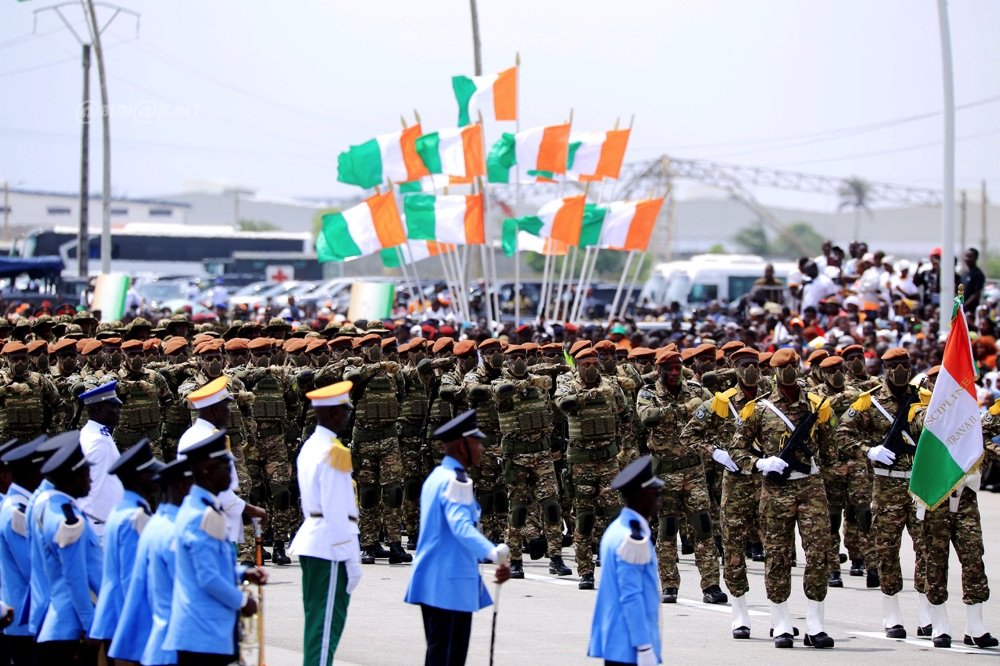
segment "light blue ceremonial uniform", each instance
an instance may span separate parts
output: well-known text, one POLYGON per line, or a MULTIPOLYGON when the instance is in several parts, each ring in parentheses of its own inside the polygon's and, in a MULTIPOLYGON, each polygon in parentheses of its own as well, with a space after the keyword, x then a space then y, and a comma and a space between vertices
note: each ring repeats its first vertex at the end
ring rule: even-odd
POLYGON ((101 586, 102 553, 99 538, 87 518, 68 494, 54 489, 49 492, 45 505, 39 504, 35 507, 40 524, 43 553, 42 563, 50 586, 50 601, 37 638, 38 642, 78 640, 89 631, 93 619, 95 606, 93 600, 101 586), (67 526, 64 509, 67 505, 76 519, 72 526, 67 526))
POLYGON ((607 528, 599 546, 602 572, 593 619, 588 656, 626 663, 636 663, 638 646, 652 645, 657 660, 661 662, 661 648, 659 630, 659 613, 660 591, 656 556, 648 524, 637 512, 624 507, 617 518, 607 528), (630 557, 640 562, 626 561, 621 553, 624 543, 631 538, 632 530, 631 521, 637 522, 648 554, 641 548, 630 557))
POLYGON ((139 494, 125 489, 123 498, 111 512, 104 527, 104 553, 102 583, 89 636, 98 640, 109 640, 114 636, 131 578, 140 534, 151 514, 147 501, 139 494))
POLYGON ((471 494, 471 481, 467 501, 454 501, 446 496, 462 465, 459 461, 446 455, 423 483, 420 501, 420 529, 411 579, 405 597, 406 603, 427 605, 442 609, 463 612, 474 612, 492 604, 492 600, 483 583, 478 567, 478 562, 485 559, 494 549, 494 545, 476 528, 482 510, 471 494))
POLYGON ((236 565, 234 551, 227 537, 225 517, 215 495, 194 484, 182 504, 175 522, 176 569, 169 624, 163 646, 168 650, 230 655, 236 652, 234 632, 238 613, 244 601, 240 586, 246 567, 236 565), (209 523, 213 525, 214 535, 205 531, 202 526, 209 523), (207 516, 208 511, 217 514, 207 516))
POLYGON ((159 506, 139 537, 134 566, 117 628, 109 649, 109 656, 114 659, 138 662, 144 665, 174 664, 177 660, 176 652, 163 649, 162 645, 169 621, 173 588, 175 561, 172 545, 175 531, 175 520, 179 510, 179 506, 164 503, 159 506))
POLYGON ((14 622, 4 630, 4 634, 12 636, 32 636, 24 610, 27 606, 30 586, 31 565, 25 513, 32 493, 13 482, 0 506, 0 589, 4 601, 15 610, 14 622))
POLYGON ((35 516, 35 507, 39 505, 39 498, 46 499, 55 486, 47 479, 43 479, 29 500, 25 515, 27 527, 27 537, 31 564, 29 594, 29 599, 25 608, 15 610, 19 615, 26 614, 30 634, 37 636, 47 611, 49 600, 49 582, 44 569, 44 543, 41 533, 41 525, 35 516))

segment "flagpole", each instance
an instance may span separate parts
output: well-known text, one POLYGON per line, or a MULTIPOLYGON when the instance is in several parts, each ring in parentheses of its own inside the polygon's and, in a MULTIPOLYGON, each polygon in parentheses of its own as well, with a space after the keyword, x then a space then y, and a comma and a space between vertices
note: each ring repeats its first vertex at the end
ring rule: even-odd
POLYGON ((543 267, 542 282, 540 290, 539 299, 536 309, 536 317, 540 318, 544 313, 544 307, 547 301, 547 285, 549 268, 551 257, 550 253, 544 252, 545 248, 543 243, 543 250, 545 257, 543 267))
MULTIPOLYGON (((520 293, 521 289, 520 272, 521 257, 519 251, 519 242, 515 233, 515 244, 514 248, 515 270, 514 305, 515 327, 520 326, 520 293)), ((521 59, 518 51, 515 56, 516 74, 515 97, 516 95, 515 133, 519 133, 521 116, 520 109, 520 89, 521 59)), ((516 217, 520 217, 522 213, 522 204, 520 180, 520 165, 515 163, 515 195, 516 217)))
MULTIPOLYGON (((568 291, 571 287, 573 275, 576 269, 577 257, 579 253, 579 249, 576 245, 567 250, 572 253, 572 255, 568 277, 568 282, 565 286, 566 291, 565 298, 561 297, 557 309, 557 320, 566 322, 568 319, 572 299, 568 291)), ((564 258, 564 265, 567 259, 564 258)))
POLYGON ((628 254, 625 263, 612 304, 609 314, 613 315, 618 309, 622 292, 628 272, 636 252, 635 250, 631 250, 628 254))
POLYGON ((951 327, 951 313, 947 305, 955 294, 954 267, 955 183, 955 115, 953 69, 949 18, 946 0, 938 0, 938 8, 942 61, 944 104, 944 141, 942 235, 942 256, 940 266, 939 319, 941 331, 949 331, 951 327))
POLYGON ((623 319, 627 310, 628 303, 631 299, 631 295, 635 289, 638 280, 640 276, 646 253, 643 252, 636 263, 629 289, 625 292, 625 296, 621 304, 618 318, 623 319))
POLYGON ((584 256, 582 261, 580 275, 575 294, 567 317, 567 321, 574 321, 577 319, 580 300, 582 291, 591 256, 592 246, 587 246, 584 251, 584 256))

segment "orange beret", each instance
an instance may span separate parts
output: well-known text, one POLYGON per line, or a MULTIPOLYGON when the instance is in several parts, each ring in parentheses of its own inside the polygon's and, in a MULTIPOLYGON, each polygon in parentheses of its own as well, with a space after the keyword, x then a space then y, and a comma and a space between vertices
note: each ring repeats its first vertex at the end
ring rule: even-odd
POLYGON ((464 340, 455 344, 453 348, 453 352, 456 357, 463 357, 473 353, 476 349, 475 343, 471 340, 464 340))
POLYGON ((933 378, 937 376, 941 368, 941 365, 935 365, 925 372, 928 378, 933 378))
POLYGON ((310 353, 318 350, 323 351, 328 351, 327 341, 325 338, 317 337, 311 338, 302 338, 305 342, 305 352, 310 353))
POLYGON ((807 358, 806 362, 811 365, 815 363, 820 362, 826 358, 830 355, 828 351, 824 349, 817 349, 809 354, 807 358))
POLYGON ((302 338, 290 338, 284 342, 283 346, 285 351, 290 354, 302 352, 308 343, 302 338))
POLYGON ((681 362, 681 354, 672 350, 664 350, 657 354, 655 364, 660 365, 677 362, 677 363, 681 362))
POLYGON ((121 350, 124 351, 143 351, 143 341, 134 339, 124 342, 121 346, 121 350))
POLYGON ((398 345, 397 349, 398 353, 403 354, 408 353, 420 344, 417 340, 412 339, 402 344, 398 345))
POLYGON ((244 338, 232 338, 224 343, 224 349, 229 352, 238 351, 248 351, 248 339, 244 338))
POLYGON ((758 357, 758 364, 768 364, 773 355, 772 352, 761 352, 758 357))
POLYGON ((381 341, 381 345, 382 349, 386 349, 392 347, 397 346, 398 342, 397 338, 393 337, 387 337, 381 341))
POLYGON ((719 361, 725 358, 725 353, 722 349, 718 349, 715 354, 715 361, 719 361))
POLYGON ((214 337, 205 333, 199 333, 192 338, 192 344, 196 345, 201 343, 214 337))
POLYGON ((499 340, 495 338, 487 338, 480 343, 478 347, 480 352, 485 352, 487 351, 501 349, 502 346, 499 340))
POLYGON ((101 341, 94 339, 84 339, 82 348, 79 348, 82 355, 87 356, 91 355, 102 349, 103 345, 101 341))
MULTIPOLYGON (((692 358, 696 352, 696 348, 689 347, 684 349, 680 352, 681 360, 685 362, 692 358)), ((661 352, 665 351, 669 348, 662 348, 661 352)))
POLYGON ((331 350, 350 349, 353 347, 353 339, 351 336, 341 335, 343 336, 338 336, 332 339, 329 344, 331 350))
POLYGON ((819 367, 824 370, 829 369, 837 368, 843 364, 843 359, 841 356, 833 355, 825 358, 820 362, 819 367))
POLYGON ((746 347, 742 341, 734 340, 724 344, 720 349, 724 352, 732 352, 739 349, 746 347))
POLYGON ((438 353, 444 350, 451 349, 454 344, 454 338, 447 336, 438 338, 433 344, 432 349, 432 353, 438 353))
POLYGON ((598 355, 595 347, 591 347, 580 350, 575 357, 576 361, 581 361, 585 359, 597 359, 598 355))
POLYGON ((49 349, 50 354, 56 354, 65 351, 71 350, 75 353, 77 353, 77 341, 72 339, 64 338, 63 339, 57 340, 49 349))
POLYGON ((358 349, 361 345, 362 341, 360 337, 353 337, 351 343, 352 349, 358 349))
POLYGON ((504 355, 524 354, 525 350, 522 345, 512 344, 513 345, 508 345, 504 351, 504 355))
POLYGON ((102 342, 106 345, 116 347, 120 345, 122 341, 120 337, 107 337, 109 338, 104 338, 102 342))
POLYGON ((587 348, 592 346, 592 343, 588 340, 578 340, 574 342, 570 348, 570 355, 575 357, 577 353, 582 349, 587 348))
POLYGON ((887 350, 881 357, 882 362, 896 361, 909 361, 910 357, 909 353, 904 347, 894 347, 887 350))
POLYGON ((5 344, 0 352, 0 354, 6 355, 14 353, 27 352, 27 347, 23 343, 16 341, 10 341, 5 344))
POLYGON ((538 343, 529 341, 524 343, 521 345, 525 352, 530 352, 537 351, 541 349, 540 345, 538 343))
POLYGON ((202 342, 195 347, 194 352, 197 355, 216 353, 221 353, 225 343, 220 339, 209 339, 202 342))
POLYGON ((864 348, 859 344, 852 344, 845 347, 840 351, 840 356, 845 357, 849 354, 857 353, 864 355, 864 348))
POLYGON ((600 340, 593 345, 593 348, 599 352, 604 351, 615 351, 617 347, 613 341, 607 340, 600 340))
POLYGON ((759 362, 759 353, 754 349, 750 347, 744 346, 733 352, 730 356, 730 360, 734 363, 746 359, 751 359, 755 362, 759 362))
POLYGON ((640 360, 651 360, 655 359, 656 351, 647 347, 636 347, 629 351, 628 356, 629 359, 640 360))
POLYGON ((165 355, 174 355, 183 350, 187 349, 188 345, 187 341, 183 337, 177 336, 173 336, 166 341, 163 346, 165 355))
POLYGON ((695 347, 691 356, 696 357, 706 355, 706 356, 710 354, 714 357, 716 350, 716 345, 709 343, 703 343, 695 347))
POLYGON ((770 360, 770 366, 774 368, 784 367, 791 364, 795 363, 797 364, 800 360, 799 354, 792 348, 783 348, 774 352, 770 360))
POLYGON ((143 348, 145 351, 149 351, 155 348, 158 348, 162 346, 162 341, 157 338, 149 338, 143 342, 143 348))
POLYGON ((381 344, 382 336, 377 333, 369 333, 360 338, 359 346, 366 346, 370 344, 381 344))
POLYGON ((28 354, 33 354, 40 351, 47 354, 48 352, 48 345, 47 341, 43 340, 35 340, 27 343, 26 347, 28 354))
POLYGON ((563 352, 563 344, 556 342, 553 342, 542 345, 542 352, 563 352))
POLYGON ((267 350, 271 348, 273 344, 273 339, 266 337, 259 337, 252 340, 248 343, 248 350, 254 351, 267 350))

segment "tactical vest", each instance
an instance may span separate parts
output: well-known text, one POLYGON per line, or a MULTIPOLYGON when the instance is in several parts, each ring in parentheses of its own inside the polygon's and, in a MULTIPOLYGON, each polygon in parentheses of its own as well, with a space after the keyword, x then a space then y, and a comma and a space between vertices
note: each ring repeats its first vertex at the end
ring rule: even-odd
POLYGON ((38 432, 42 428, 45 417, 45 412, 40 387, 32 385, 28 380, 21 382, 14 382, 7 387, 7 392, 0 418, 2 420, 4 429, 8 435, 13 435, 38 432), (15 393, 11 388, 17 385, 23 386, 30 390, 22 394, 15 393))
POLYGON ((255 398, 252 408, 253 417, 259 422, 264 421, 283 421, 286 417, 287 411, 282 384, 272 372, 268 371, 257 383, 253 390, 255 398))
POLYGON ((551 430, 552 426, 552 410, 545 398, 543 389, 532 385, 522 389, 515 389, 513 409, 499 413, 499 422, 501 433, 505 436, 532 438, 542 435, 551 430))
POLYGON ((573 446, 579 445, 587 448, 603 446, 613 439, 617 431, 616 418, 612 411, 612 399, 611 392, 603 385, 599 392, 590 399, 580 401, 578 409, 573 413, 567 415, 569 439, 573 446))
POLYGON ((400 415, 400 406, 397 400, 394 383, 385 371, 381 371, 369 380, 362 396, 356 407, 355 414, 355 422, 362 427, 370 429, 382 428, 394 424, 400 415))
POLYGON ((152 383, 144 379, 130 380, 122 380, 126 385, 126 397, 121 408, 120 421, 118 427, 125 430, 144 431, 160 424, 161 418, 158 396, 152 383))

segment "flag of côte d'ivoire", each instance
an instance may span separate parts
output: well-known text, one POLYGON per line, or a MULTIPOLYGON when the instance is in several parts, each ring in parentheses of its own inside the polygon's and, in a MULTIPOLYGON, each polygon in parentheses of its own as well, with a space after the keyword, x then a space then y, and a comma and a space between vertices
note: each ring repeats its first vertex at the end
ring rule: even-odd
POLYGON ((942 503, 951 493, 965 483, 966 477, 977 470, 984 453, 983 436, 975 383, 976 373, 966 320, 960 297, 955 300, 951 329, 946 344, 941 368, 926 413, 913 464, 908 492, 921 504, 932 509, 942 503))

